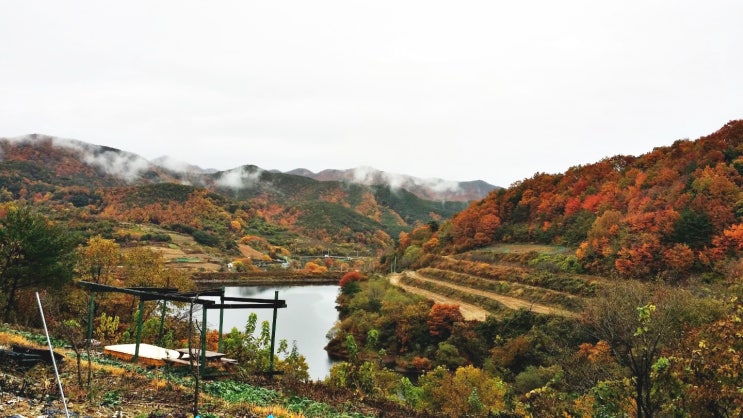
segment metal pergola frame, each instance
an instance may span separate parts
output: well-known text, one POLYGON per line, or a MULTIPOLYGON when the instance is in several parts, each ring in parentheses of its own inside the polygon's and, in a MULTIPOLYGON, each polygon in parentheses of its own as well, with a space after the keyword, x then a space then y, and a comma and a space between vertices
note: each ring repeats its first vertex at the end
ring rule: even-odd
POLYGON ((202 323, 200 339, 201 346, 200 353, 200 361, 202 365, 206 365, 206 337, 207 311, 211 309, 219 309, 219 337, 218 350, 222 351, 224 309, 273 309, 273 320, 271 326, 271 340, 269 370, 269 375, 275 374, 273 369, 274 363, 275 337, 277 314, 278 309, 287 307, 286 301, 278 298, 278 291, 275 291, 274 299, 269 299, 234 297, 225 297, 224 292, 224 287, 193 292, 179 292, 174 288, 137 287, 123 288, 84 281, 78 281, 78 285, 89 290, 90 294, 87 337, 88 341, 92 340, 95 303, 95 293, 123 293, 139 297, 139 313, 137 320, 136 345, 133 360, 137 362, 139 353, 139 346, 141 342, 142 322, 145 301, 163 301, 160 328, 161 332, 164 324, 167 301, 182 302, 197 304, 202 306, 202 323), (207 296, 219 296, 219 303, 213 300, 200 299, 207 296), (239 302, 237 303, 224 303, 229 302, 239 302))

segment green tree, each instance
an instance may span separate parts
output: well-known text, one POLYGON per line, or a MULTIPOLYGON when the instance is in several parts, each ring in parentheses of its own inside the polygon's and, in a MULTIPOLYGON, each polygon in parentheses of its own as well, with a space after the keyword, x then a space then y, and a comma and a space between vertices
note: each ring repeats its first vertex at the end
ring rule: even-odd
POLYGON ((423 389, 415 385, 410 381, 408 377, 402 377, 399 381, 397 387, 397 391, 407 404, 414 408, 418 408, 420 404, 423 391, 423 389))
POLYGON ((466 360, 460 353, 456 346, 448 342, 445 341, 438 344, 438 348, 436 351, 435 357, 437 364, 445 367, 450 370, 454 370, 459 367, 465 364, 466 360))
POLYGON ((685 209, 680 212, 680 217, 674 225, 670 240, 676 243, 684 243, 693 249, 698 249, 710 244, 714 232, 714 228, 712 222, 707 214, 703 212, 696 212, 690 209, 685 209))
POLYGON ((16 302, 16 293, 22 289, 59 287, 72 280, 75 246, 74 237, 61 226, 54 223, 44 216, 27 207, 11 207, 0 220, 0 305, 4 304, 4 320, 9 321, 17 309, 16 302))
POLYGON ((402 268, 406 268, 410 267, 413 263, 419 259, 422 252, 422 248, 416 245, 412 245, 406 249, 402 257, 398 263, 398 267, 402 268))
POLYGON ((683 330, 686 325, 698 325, 711 322, 719 313, 719 307, 694 298, 686 291, 664 288, 650 288, 637 283, 619 283, 598 297, 587 313, 595 337, 608 343, 614 358, 629 371, 632 383, 638 418, 650 418, 656 415, 665 399, 666 394, 660 390, 654 376, 654 367, 664 349, 671 349, 680 342, 683 330))
MULTIPOLYGON (((238 360, 238 376, 247 379, 256 374, 268 371, 270 365, 271 349, 271 330, 269 321, 262 321, 259 325, 256 313, 250 312, 243 333, 234 327, 229 333, 224 335, 224 352, 230 357, 238 360)), ((287 341, 282 338, 275 349, 274 370, 282 371, 285 377, 302 381, 308 380, 309 376, 307 372, 308 368, 304 356, 300 355, 294 344, 290 353, 287 341)))

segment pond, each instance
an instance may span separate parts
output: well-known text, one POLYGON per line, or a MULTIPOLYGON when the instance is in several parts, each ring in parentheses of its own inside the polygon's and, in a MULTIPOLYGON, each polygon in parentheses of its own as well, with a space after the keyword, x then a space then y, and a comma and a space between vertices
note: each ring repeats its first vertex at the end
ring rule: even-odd
MULTIPOLYGON (((286 301, 288 307, 277 310, 276 333, 276 345, 282 339, 286 339, 290 347, 295 340, 299 351, 305 357, 308 364, 310 380, 323 380, 328 374, 333 363, 324 348, 328 341, 326 335, 338 319, 338 313, 335 308, 335 301, 340 288, 336 285, 300 285, 298 286, 239 286, 225 287, 225 296, 273 299, 275 290, 279 292, 278 298, 286 301)), ((223 332, 227 333, 234 327, 243 332, 250 312, 255 312, 258 317, 258 330, 263 320, 272 322, 273 309, 261 309, 247 310, 229 309, 224 311, 223 332)), ((210 311, 207 319, 210 328, 217 328, 219 315, 217 311, 210 311)))

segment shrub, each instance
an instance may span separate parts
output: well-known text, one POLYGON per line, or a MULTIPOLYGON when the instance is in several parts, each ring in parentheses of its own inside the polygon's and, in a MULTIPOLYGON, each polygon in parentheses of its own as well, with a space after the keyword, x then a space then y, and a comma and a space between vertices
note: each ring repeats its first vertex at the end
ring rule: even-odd
POLYGON ((208 233, 200 230, 195 230, 192 234, 195 241, 200 244, 212 247, 216 247, 220 244, 220 239, 214 235, 208 233))

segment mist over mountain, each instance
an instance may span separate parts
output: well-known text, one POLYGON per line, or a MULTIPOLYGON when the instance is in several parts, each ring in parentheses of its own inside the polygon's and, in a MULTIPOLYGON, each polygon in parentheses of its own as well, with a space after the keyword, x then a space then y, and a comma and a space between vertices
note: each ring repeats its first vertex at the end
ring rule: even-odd
MULTIPOLYGON (((41 150, 47 149, 47 153, 51 152, 50 146, 65 150, 71 158, 77 157, 82 162, 96 169, 107 181, 133 183, 141 181, 171 181, 189 185, 204 186, 214 185, 235 188, 251 187, 255 185, 256 174, 266 170, 256 166, 248 165, 221 171, 211 168, 203 168, 190 162, 180 161, 168 156, 162 156, 150 161, 136 154, 110 147, 91 144, 83 141, 38 134, 32 134, 13 138, 0 138, 0 141, 13 143, 21 147, 34 146, 41 150)), ((335 181, 371 186, 389 186, 392 190, 403 189, 424 200, 462 202, 477 200, 485 197, 490 191, 501 188, 480 180, 462 182, 435 178, 420 178, 405 174, 389 173, 369 167, 359 167, 345 170, 329 169, 316 173, 306 169, 296 169, 284 173, 309 178, 322 182, 335 181)), ((0 151, 0 159, 4 158, 0 151)), ((84 172, 83 167, 77 168, 84 172)))
POLYGON ((358 173, 349 180, 318 180, 305 176, 266 170, 254 165, 245 165, 228 170, 218 171, 165 157, 150 161, 134 153, 76 140, 33 134, 14 138, 0 138, 0 198, 6 201, 22 199, 46 206, 50 212, 70 204, 78 210, 86 212, 87 219, 104 219, 141 224, 154 224, 169 230, 186 231, 202 238, 207 234, 210 242, 233 249, 231 244, 244 237, 246 231, 259 235, 271 235, 272 245, 300 248, 317 248, 316 242, 363 246, 379 249, 392 245, 393 238, 417 225, 446 220, 465 208, 469 202, 463 200, 422 198, 403 187, 425 192, 439 190, 455 195, 457 182, 428 182, 428 189, 416 189, 411 177, 390 176, 380 172, 374 174, 387 182, 372 182, 358 173))
POLYGON ((156 165, 170 170, 179 172, 198 173, 207 173, 211 174, 219 171, 212 168, 208 168, 204 169, 199 166, 191 164, 187 162, 181 161, 169 156, 164 155, 157 158, 151 161, 151 163, 156 165))
POLYGON ((423 199, 438 201, 467 201, 478 200, 486 196, 489 192, 501 188, 481 180, 467 181, 462 182, 435 178, 419 178, 408 175, 385 172, 369 167, 359 167, 345 170, 328 169, 315 173, 309 170, 302 168, 289 171, 286 173, 308 177, 321 181, 341 181, 372 186, 379 185, 387 185, 394 189, 404 189, 423 199))

